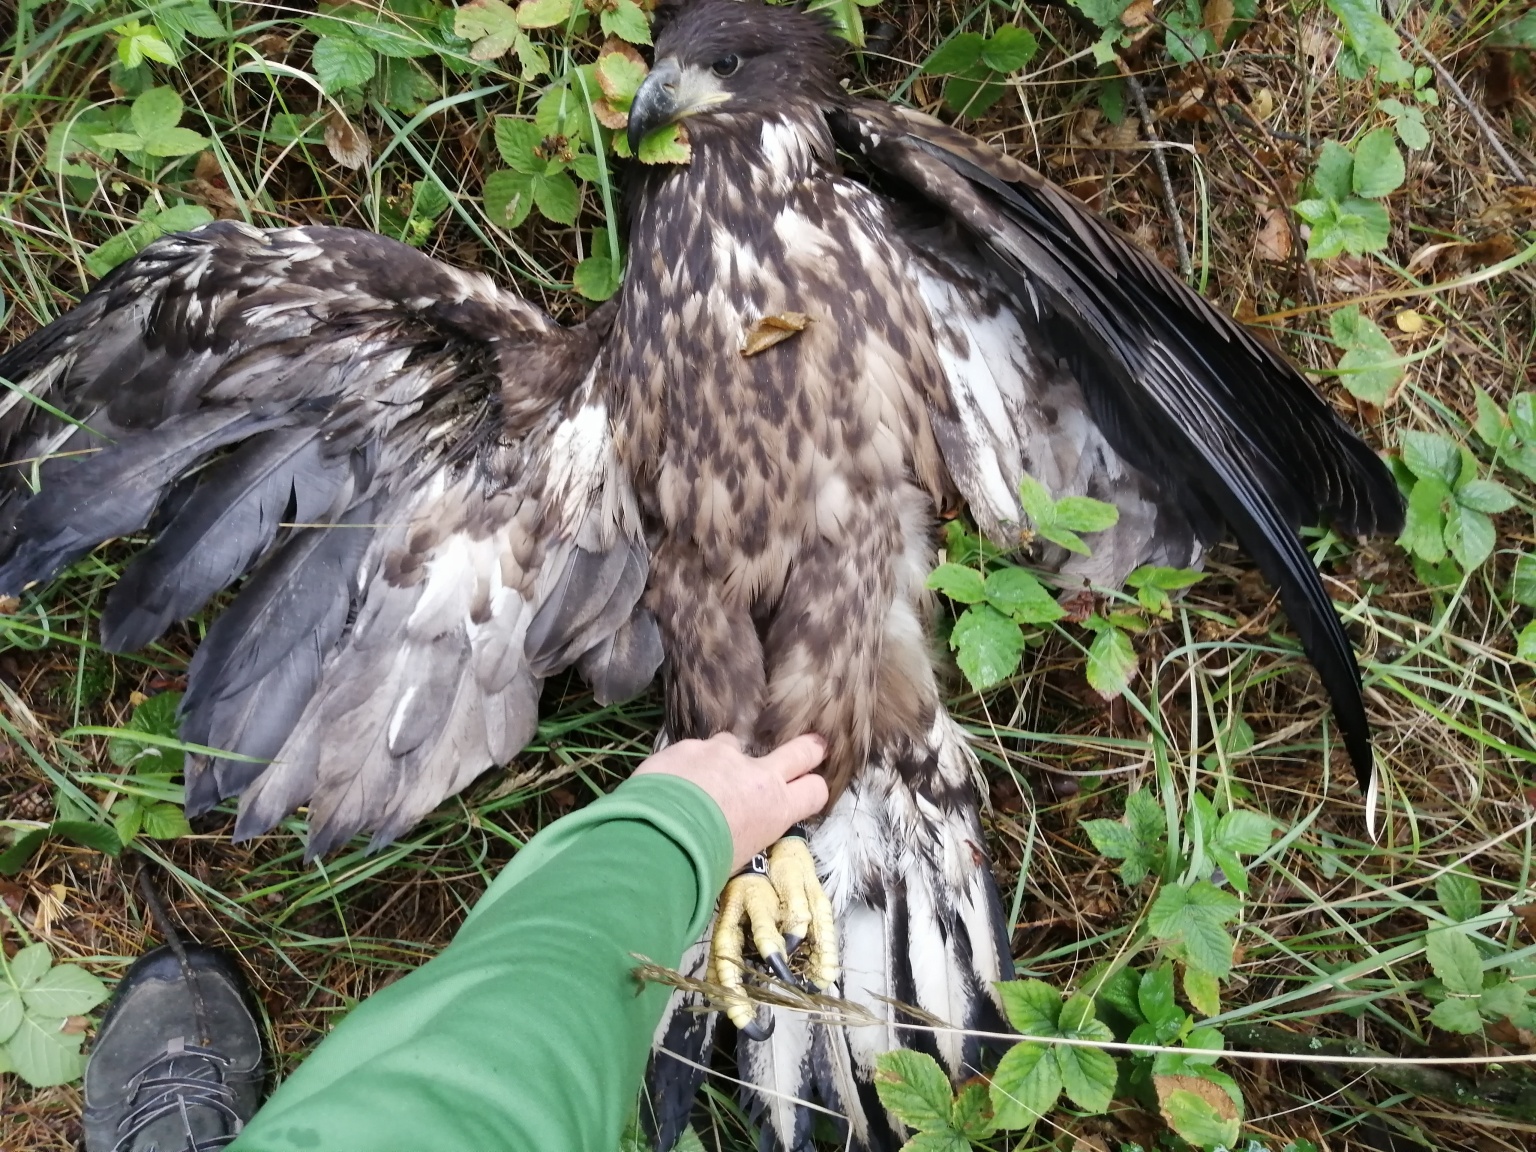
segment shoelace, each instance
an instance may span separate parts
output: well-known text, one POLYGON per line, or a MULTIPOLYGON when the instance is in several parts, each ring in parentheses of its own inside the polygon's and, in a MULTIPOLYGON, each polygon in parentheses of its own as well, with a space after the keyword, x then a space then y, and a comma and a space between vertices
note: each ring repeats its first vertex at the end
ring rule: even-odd
POLYGON ((112 1152, 124 1152, 147 1127, 169 1115, 179 1113, 185 1142, 183 1146, 163 1152, 216 1152, 233 1142, 243 1123, 234 1108, 235 1090, 225 1082, 225 1074, 232 1061, 215 1051, 177 1038, 168 1043, 165 1053, 148 1062, 129 1082, 128 1099, 132 1109, 118 1124, 118 1140, 112 1152), (231 1129, 230 1134, 199 1140, 192 1130, 190 1111, 208 1107, 222 1114, 231 1129))

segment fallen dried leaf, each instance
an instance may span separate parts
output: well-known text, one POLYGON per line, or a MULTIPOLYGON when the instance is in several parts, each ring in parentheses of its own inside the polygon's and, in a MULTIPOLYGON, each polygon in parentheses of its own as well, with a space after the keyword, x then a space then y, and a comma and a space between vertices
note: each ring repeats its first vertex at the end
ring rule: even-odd
POLYGON ((85 1034, 89 1024, 88 1018, 84 1016, 71 1016, 66 1018, 60 1029, 61 1034, 72 1035, 85 1034))
POLYGON ((1203 12, 1203 22, 1206 29, 1210 32, 1215 43, 1219 47, 1225 45, 1235 13, 1234 0, 1207 0, 1203 12))
POLYGON ((7 615, 12 614, 19 608, 20 604, 19 598, 0 595, 0 615, 7 615))
POLYGON ((333 110, 327 119, 324 134, 324 142, 330 154, 339 165, 350 170, 361 169, 366 165, 371 149, 368 137, 348 120, 340 110, 333 110))
POLYGON ((763 317, 748 331, 740 353, 744 356, 756 355, 786 340, 805 329, 812 319, 804 313, 787 311, 763 317))
POLYGON ((1151 23, 1154 15, 1154 0, 1135 0, 1120 14, 1120 21, 1125 28, 1138 28, 1146 26, 1151 23))
POLYGON ((1426 321, 1423 315, 1412 309, 1406 309, 1396 314, 1395 321, 1398 330, 1406 334, 1416 334, 1424 330, 1426 326, 1426 321))
POLYGON ((1260 259, 1280 263, 1289 260, 1292 254, 1292 237, 1286 212, 1281 208, 1267 207, 1261 210, 1261 224, 1256 237, 1256 252, 1260 259))
POLYGON ((1154 1082, 1160 1105, 1165 1120, 1172 1120, 1163 1104, 1172 1092, 1182 1090, 1196 1096, 1209 1105, 1224 1120, 1240 1119, 1234 1102, 1221 1087, 1199 1076, 1181 1075, 1155 1075, 1154 1082))

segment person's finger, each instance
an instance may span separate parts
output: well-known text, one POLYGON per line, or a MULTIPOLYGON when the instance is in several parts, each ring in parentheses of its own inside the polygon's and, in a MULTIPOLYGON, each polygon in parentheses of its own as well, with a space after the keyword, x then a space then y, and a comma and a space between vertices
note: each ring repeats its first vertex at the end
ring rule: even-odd
POLYGON ((826 742, 819 735, 807 734, 788 741, 761 758, 762 763, 776 771, 787 781, 794 781, 812 770, 824 760, 827 750, 826 742))
POLYGON ((829 791, 825 778, 819 775, 807 774, 789 782, 786 787, 786 800, 790 825, 809 819, 821 812, 826 805, 829 797, 829 791))

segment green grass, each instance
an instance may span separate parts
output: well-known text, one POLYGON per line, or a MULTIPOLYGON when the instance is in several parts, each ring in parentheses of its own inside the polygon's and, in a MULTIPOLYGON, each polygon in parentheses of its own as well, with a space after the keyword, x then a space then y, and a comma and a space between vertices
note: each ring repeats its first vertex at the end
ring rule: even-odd
MULTIPOLYGON (((1134 641, 1140 664, 1129 694, 1109 704, 1086 687, 1082 631, 1048 629, 1011 682, 983 697, 956 689, 953 703, 976 737, 991 789, 985 821, 1022 974, 1074 989, 1107 959, 1149 968, 1162 947, 1146 933, 1147 912, 1172 877, 1126 887, 1081 830, 1082 820, 1120 817, 1128 790, 1152 788, 1177 843, 1194 793, 1274 816, 1282 831, 1246 868, 1252 885, 1234 932, 1239 949, 1215 1019, 1233 1047, 1278 1046, 1277 1030, 1326 1044, 1345 1040, 1399 1059, 1482 1056, 1525 1084, 1531 1032, 1497 1027, 1463 1036, 1433 1026, 1425 932, 1451 921, 1436 882, 1462 868, 1480 880, 1484 911, 1467 926, 1489 973, 1536 974, 1532 810, 1536 691, 1516 639, 1531 613, 1510 595, 1515 558, 1532 551, 1536 488, 1473 435, 1473 383, 1503 404, 1536 381, 1532 267, 1499 264, 1531 244, 1532 210, 1499 175, 1478 125, 1449 97, 1429 113, 1430 147, 1411 156, 1404 188, 1388 198, 1394 229, 1382 252, 1310 264, 1260 259, 1253 243, 1265 209, 1294 204, 1314 162, 1300 139, 1349 141, 1378 122, 1375 87, 1332 68, 1335 22, 1310 0, 1263 14, 1236 47, 1191 67, 1173 67, 1159 47, 1128 53, 1157 108, 1175 197, 1190 226, 1197 283, 1238 315, 1259 316, 1379 446, 1394 450, 1407 429, 1450 435, 1514 495, 1488 562, 1429 586, 1394 542, 1313 541, 1361 657, 1384 783, 1381 834, 1374 842, 1320 692, 1270 595, 1234 548, 1218 549, 1202 582, 1134 641), (1389 406, 1362 407, 1342 388, 1327 317, 1351 299, 1389 336, 1408 373, 1389 406), (1174 114, 1188 92, 1203 85, 1220 96, 1203 120, 1174 114), (1253 728, 1254 746, 1235 750, 1226 735, 1240 716, 1253 728), (1228 103, 1248 109, 1273 132, 1219 114, 1228 103), (1395 322, 1410 307, 1429 322, 1415 335, 1395 322)), ((421 78, 406 95, 376 86, 322 97, 305 77, 315 38, 284 5, 213 4, 224 31, 179 44, 177 62, 124 69, 117 48, 126 19, 148 27, 175 4, 22 4, 18 32, 0 51, 0 292, 7 344, 58 315, 89 285, 88 262, 101 245, 177 202, 266 225, 316 221, 398 230, 427 184, 447 203, 413 238, 440 260, 481 268, 568 320, 588 307, 570 288, 577 263, 604 248, 620 195, 605 164, 572 225, 534 216, 512 229, 491 218, 481 197, 485 178, 505 165, 492 140, 494 116, 537 116, 549 79, 525 80, 510 61, 472 62, 464 42, 400 61, 421 78), (74 176, 49 169, 48 140, 86 107, 125 108, 140 88, 173 86, 208 150, 139 167, 121 153, 74 176), (366 168, 339 167, 315 129, 338 108, 371 142, 366 168), (290 142, 291 115, 315 142, 290 142)), ((192 935, 238 948, 253 970, 282 1068, 290 1068, 349 1006, 436 952, 501 865, 544 824, 614 786, 646 752, 660 712, 654 699, 598 710, 573 682, 550 685, 540 736, 506 772, 491 773, 382 854, 364 856, 361 842, 314 868, 302 867, 298 817, 251 845, 231 846, 227 813, 207 817, 189 837, 135 845, 160 865, 166 897, 192 935)), ((112 657, 96 644, 95 618, 130 549, 109 545, 0 620, 0 828, 19 833, 49 821, 59 801, 95 811, 124 781, 102 738, 70 730, 125 725, 139 694, 175 688, 207 620, 188 622, 147 653, 112 657)), ((1161 186, 1138 139, 1102 117, 1089 33, 1056 10, 939 3, 865 9, 864 27, 895 21, 896 37, 858 65, 853 86, 937 110, 944 85, 920 65, 950 35, 1014 22, 1036 33, 1041 50, 975 129, 1048 173, 1164 255, 1172 251, 1161 186)), ((1224 1060, 1247 1100, 1245 1133, 1277 1152, 1293 1139, 1328 1147, 1526 1148, 1536 1139, 1536 1111, 1516 1120, 1435 1096, 1421 1069, 1224 1060)), ((111 979, 151 942, 131 854, 116 859, 58 840, 0 886, 7 951, 23 934, 111 979)), ((1411 29, 1477 99, 1484 39, 1518 12, 1516 4, 1424 5, 1411 29)), ((0 1147, 71 1148, 79 1106, 77 1088, 29 1089, 4 1076, 0 1147)), ((1101 1119, 1058 1110, 1021 1147, 1068 1147, 1067 1136, 1150 1147, 1161 1129, 1153 1108, 1120 1101, 1101 1119)), ((722 1078, 702 1098, 697 1126, 706 1148, 748 1149, 756 1138, 722 1078)), ((1525 95, 1486 114, 1508 148, 1533 166, 1529 54, 1514 54, 1525 95)), ((595 57, 603 36, 573 25, 540 34, 556 76, 595 57)), ((1499 1079, 1490 1066, 1448 1070, 1484 1087, 1499 1079)))

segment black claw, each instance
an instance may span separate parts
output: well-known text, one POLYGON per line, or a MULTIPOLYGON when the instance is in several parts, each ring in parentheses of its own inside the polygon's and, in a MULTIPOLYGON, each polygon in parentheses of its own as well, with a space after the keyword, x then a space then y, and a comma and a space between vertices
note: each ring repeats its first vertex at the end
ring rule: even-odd
POLYGON ((775 952, 764 957, 764 961, 778 979, 787 984, 798 985, 798 981, 789 967, 783 954, 775 952))
POLYGON ((793 954, 804 941, 807 937, 800 935, 790 934, 785 936, 786 953, 793 954))
POLYGON ((741 1034, 751 1041, 760 1042, 768 1040, 774 1032, 776 1020, 773 1016, 768 1015, 766 1028, 755 1020, 740 1029, 741 1034))

